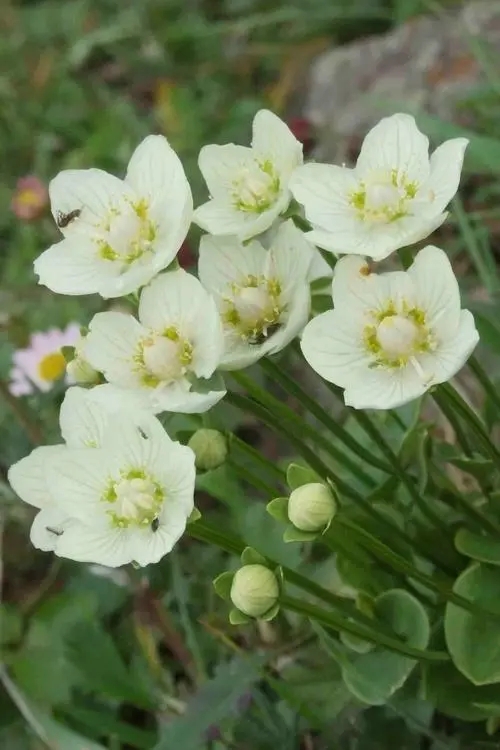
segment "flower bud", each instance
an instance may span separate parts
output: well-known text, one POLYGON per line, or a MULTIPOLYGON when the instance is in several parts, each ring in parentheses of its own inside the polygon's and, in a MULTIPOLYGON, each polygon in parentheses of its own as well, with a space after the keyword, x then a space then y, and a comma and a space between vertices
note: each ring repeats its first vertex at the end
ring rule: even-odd
POLYGON ((193 451, 195 455, 195 463, 197 468, 203 471, 215 469, 225 462, 228 450, 226 439, 223 434, 214 429, 202 428, 195 432, 189 440, 188 445, 193 451))
POLYGON ((308 483, 297 488, 291 493, 288 505, 288 516, 291 523, 298 529, 305 532, 321 532, 327 528, 335 514, 336 504, 329 487, 321 483, 308 483))
POLYGON ((262 564, 250 564, 242 567, 235 573, 231 587, 230 596, 233 605, 241 612, 250 617, 258 618, 263 616, 270 611, 277 602, 279 597, 279 585, 275 574, 262 564))

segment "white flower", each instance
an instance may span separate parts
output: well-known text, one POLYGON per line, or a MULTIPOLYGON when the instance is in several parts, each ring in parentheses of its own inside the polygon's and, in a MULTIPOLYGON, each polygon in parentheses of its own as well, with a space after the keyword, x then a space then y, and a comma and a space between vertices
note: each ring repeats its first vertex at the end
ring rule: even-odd
POLYGON ((290 187, 296 200, 302 204, 314 229, 305 236, 317 245, 334 253, 363 255, 380 261, 397 249, 422 240, 443 223, 447 216, 445 209, 458 188, 467 139, 458 138, 447 141, 437 148, 429 159, 428 138, 419 131, 412 116, 404 114, 396 114, 381 120, 366 136, 355 169, 322 164, 307 164, 297 169, 291 179, 290 187))
POLYGON ((194 455, 189 448, 171 440, 155 417, 143 415, 137 420, 106 412, 81 396, 74 395, 80 389, 70 389, 73 396, 61 418, 61 426, 68 445, 39 448, 10 469, 9 478, 13 487, 23 500, 41 508, 34 522, 31 534, 34 545, 53 550, 57 555, 79 561, 117 567, 133 561, 145 565, 156 562, 169 552, 184 531, 193 506, 195 476, 194 455))
POLYGON ((149 281, 173 261, 188 231, 192 216, 192 194, 179 159, 163 136, 149 136, 137 148, 131 158, 123 181, 99 169, 62 171, 51 183, 49 189, 53 215, 65 238, 47 250, 35 262, 35 271, 39 276, 39 282, 55 292, 71 295, 98 293, 106 298, 119 297, 134 291, 149 281))
POLYGON ((220 367, 228 370, 246 367, 266 354, 276 353, 285 347, 302 329, 307 322, 310 304, 310 294, 308 276, 312 255, 310 246, 290 219, 279 228, 272 247, 267 252, 257 240, 241 246, 235 238, 204 236, 200 242, 199 273, 200 281, 215 297, 223 323, 225 336, 225 348, 220 367))
POLYGON ((213 388, 209 379, 220 362, 224 342, 221 323, 215 302, 197 279, 180 269, 161 275, 142 291, 138 313, 139 321, 129 314, 114 312, 99 313, 91 321, 85 343, 85 356, 90 364, 102 373, 109 382, 92 390, 92 397, 104 404, 113 404, 116 409, 123 407, 142 408, 158 413, 164 411, 192 413, 205 411, 219 401, 225 394, 223 382, 215 383, 213 388))
POLYGON ((428 246, 419 252, 413 264, 407 272, 400 271, 370 275, 364 259, 346 256, 337 263, 333 284, 334 310, 321 314, 310 322, 304 330, 301 346, 306 359, 314 370, 327 380, 345 389, 345 403, 358 409, 388 409, 400 406, 422 395, 433 385, 447 381, 457 373, 469 357, 479 339, 471 312, 461 309, 458 284, 446 254, 437 247, 428 246))
POLYGON ((209 145, 202 148, 199 157, 199 166, 212 198, 194 212, 194 221, 209 233, 219 235, 236 235, 242 241, 253 237, 268 229, 276 218, 287 209, 290 202, 289 179, 294 169, 303 162, 302 145, 282 120, 268 110, 260 110, 255 116, 253 123, 253 135, 251 148, 231 144, 221 145, 209 145))
POLYGON ((20 460, 9 469, 8 478, 14 490, 22 500, 40 510, 33 521, 30 537, 34 546, 45 551, 54 551, 64 530, 73 523, 67 513, 59 509, 53 502, 51 488, 46 476, 46 468, 50 459, 63 463, 69 446, 75 448, 100 446, 110 414, 92 402, 87 391, 77 387, 71 387, 66 393, 60 411, 60 424, 62 436, 66 443, 52 446, 44 446, 34 449, 30 455, 20 460))

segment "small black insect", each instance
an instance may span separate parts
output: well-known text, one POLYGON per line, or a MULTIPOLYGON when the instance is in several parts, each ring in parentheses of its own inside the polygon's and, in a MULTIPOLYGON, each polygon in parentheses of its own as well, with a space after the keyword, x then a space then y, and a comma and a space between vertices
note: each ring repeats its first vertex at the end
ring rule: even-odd
POLYGON ((57 212, 56 221, 58 227, 62 229, 67 227, 70 223, 80 216, 81 212, 81 209, 75 209, 67 213, 57 212))
POLYGON ((46 527, 46 530, 51 533, 57 536, 61 536, 63 533, 63 531, 55 529, 50 527, 46 527))
POLYGON ((156 532, 158 530, 159 526, 159 517, 158 519, 157 517, 153 519, 151 523, 151 528, 152 532, 156 532))
POLYGON ((249 337, 248 342, 251 345, 262 345, 271 336, 278 331, 281 326, 281 323, 276 323, 269 326, 264 330, 259 333, 249 337))

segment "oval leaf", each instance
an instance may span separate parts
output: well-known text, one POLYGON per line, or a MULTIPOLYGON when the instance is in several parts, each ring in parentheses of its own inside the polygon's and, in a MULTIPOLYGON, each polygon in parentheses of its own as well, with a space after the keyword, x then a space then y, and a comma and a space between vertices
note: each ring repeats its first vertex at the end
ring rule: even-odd
POLYGON ((492 564, 493 565, 500 565, 500 540, 490 537, 474 533, 466 529, 460 529, 455 536, 455 545, 458 551, 466 556, 478 561, 492 564))
MULTIPOLYGON (((378 647, 369 653, 351 656, 341 665, 344 680, 351 693, 361 701, 370 705, 383 705, 405 682, 417 661, 378 647)), ((424 649, 428 644, 430 633, 429 621, 426 613, 419 601, 406 591, 397 589, 386 592, 378 597, 375 603, 375 613, 411 646, 424 649)))
MULTIPOLYGON (((484 613, 474 614, 452 603, 448 603, 445 612, 445 635, 448 648, 456 667, 475 685, 484 685, 500 682, 500 618, 488 617, 484 613)), ((453 590, 457 594, 500 615, 500 572, 495 568, 489 568, 476 562, 462 573, 456 581, 453 590)))

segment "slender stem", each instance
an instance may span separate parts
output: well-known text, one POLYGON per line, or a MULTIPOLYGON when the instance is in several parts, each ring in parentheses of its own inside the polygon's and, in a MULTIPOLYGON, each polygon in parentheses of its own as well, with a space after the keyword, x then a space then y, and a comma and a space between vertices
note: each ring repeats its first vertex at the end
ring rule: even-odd
POLYGON ((283 484, 286 482, 286 472, 275 463, 269 460, 259 451, 252 446, 235 435, 231 435, 231 448, 235 446, 247 455, 271 474, 273 474, 275 480, 283 484))
POLYGON ((343 451, 334 445, 319 431, 310 425, 287 406, 259 386, 246 374, 240 372, 236 373, 230 373, 232 377, 238 384, 246 389, 250 396, 261 404, 280 421, 284 420, 295 427, 297 434, 306 436, 320 447, 342 466, 348 470, 368 487, 373 488, 375 484, 374 480, 363 471, 362 467, 343 451))
POLYGON ((256 489, 264 493, 267 497, 267 499, 271 499, 279 495, 279 491, 264 480, 257 476, 248 468, 235 461, 234 458, 229 458, 228 463, 238 476, 244 481, 251 485, 256 489))
POLYGON ((367 463, 389 474, 393 473, 390 466, 375 456, 360 443, 338 422, 325 411, 322 406, 309 396, 305 390, 273 361, 268 358, 261 360, 260 364, 269 377, 279 383, 285 391, 295 398, 322 424, 344 443, 346 447, 356 453, 367 463))
POLYGON ((445 473, 438 467, 431 462, 430 468, 435 477, 431 480, 442 502, 453 505, 453 500, 460 507, 462 511, 469 519, 475 523, 478 528, 498 536, 500 533, 500 524, 494 521, 487 516, 464 497, 462 493, 458 491, 445 473), (449 500, 446 499, 451 496, 449 500))
POLYGON ((398 537, 403 539, 416 551, 423 557, 434 563, 437 567, 442 568, 443 564, 436 556, 425 547, 421 545, 417 539, 413 539, 385 516, 377 512, 370 500, 364 497, 349 484, 336 476, 304 442, 293 434, 265 408, 260 404, 247 397, 228 391, 226 401, 236 407, 253 414, 290 443, 320 477, 333 483, 342 495, 351 499, 383 528, 388 529, 391 534, 397 533, 398 537))
POLYGON ((473 354, 469 359, 468 364, 474 374, 488 396, 496 408, 500 410, 500 395, 497 388, 492 382, 484 369, 476 357, 473 354))
POLYGON ((499 468, 500 466, 500 452, 492 442, 490 437, 484 424, 474 411, 452 385, 448 382, 440 385, 438 389, 451 406, 455 409, 469 425, 481 442, 483 446, 499 468))
POLYGON ((341 617, 335 613, 324 610, 309 602, 284 595, 280 602, 283 608, 306 616, 338 631, 348 632, 367 641, 384 647, 412 658, 435 662, 445 662, 451 660, 447 652, 424 650, 419 649, 403 644, 394 638, 377 633, 376 637, 369 629, 364 626, 355 624, 348 620, 341 617))
POLYGON ((443 396, 443 394, 438 391, 433 394, 433 399, 443 414, 450 424, 455 434, 456 440, 466 456, 470 457, 474 454, 469 444, 469 440, 454 410, 443 396))

